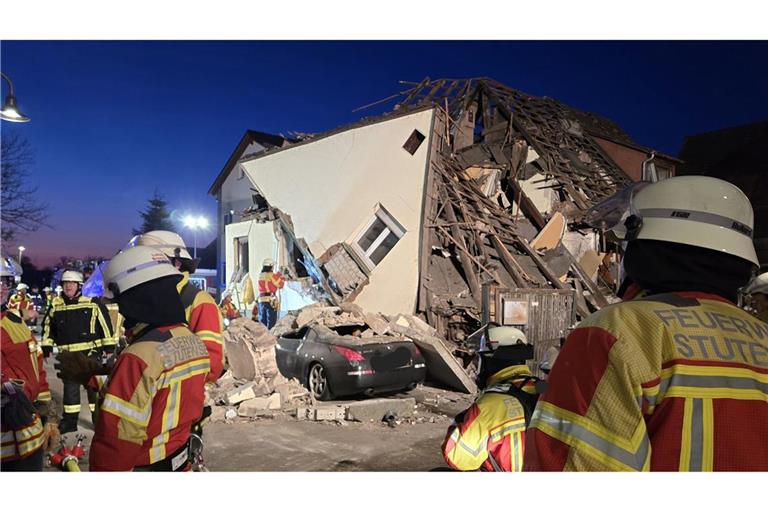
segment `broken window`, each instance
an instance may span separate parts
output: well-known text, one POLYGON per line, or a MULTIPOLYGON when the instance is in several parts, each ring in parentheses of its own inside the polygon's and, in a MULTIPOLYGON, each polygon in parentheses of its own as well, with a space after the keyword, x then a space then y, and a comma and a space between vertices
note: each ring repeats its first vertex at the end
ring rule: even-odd
POLYGON ((425 139, 425 135, 418 130, 414 129, 412 133, 406 141, 403 147, 406 151, 413 156, 425 139))
POLYGON ((236 264, 238 268, 242 269, 242 272, 245 273, 249 272, 249 248, 248 237, 239 237, 235 239, 235 250, 236 264))
POLYGON ((370 270, 380 263, 405 233, 405 229, 380 205, 373 218, 370 222, 355 239, 354 245, 370 270))

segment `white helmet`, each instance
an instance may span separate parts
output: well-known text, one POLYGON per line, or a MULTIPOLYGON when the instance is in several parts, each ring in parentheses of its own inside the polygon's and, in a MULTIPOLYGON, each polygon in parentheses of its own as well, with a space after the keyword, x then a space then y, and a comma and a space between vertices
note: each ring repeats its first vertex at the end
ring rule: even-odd
POLYGON ((55 289, 55 293, 59 294, 63 291, 63 287, 60 285, 58 285, 55 289))
POLYGON ((488 337, 492 350, 502 346, 509 346, 521 344, 527 345, 528 341, 526 336, 520 329, 509 326, 488 327, 488 337))
POLYGON ((160 230, 155 230, 133 237, 129 242, 127 247, 144 246, 150 247, 161 250, 169 259, 174 257, 188 259, 192 259, 181 236, 175 232, 160 230))
POLYGON ((715 178, 703 176, 679 176, 653 183, 636 192, 632 200, 632 212, 635 217, 635 226, 628 225, 627 239, 640 239, 665 241, 700 247, 737 256, 759 266, 753 242, 753 210, 749 200, 739 188, 728 182, 715 178))
POLYGON ((753 294, 763 294, 768 295, 768 271, 753 278, 751 282, 744 288, 744 293, 752 295, 753 294))
POLYGON ((68 282, 74 282, 82 284, 83 282, 83 277, 81 273, 76 271, 68 270, 63 273, 61 279, 61 283, 68 282))
POLYGON ((42 291, 47 293, 51 291, 51 288, 47 286, 45 287, 44 287, 42 291))
POLYGON ((116 294, 124 292, 139 285, 162 277, 174 275, 182 275, 172 264, 166 255, 159 249, 142 246, 130 247, 112 258, 103 273, 104 290, 104 296, 108 298, 114 298, 116 294))
POLYGON ((27 284, 23 283, 19 283, 16 288, 17 291, 25 291, 29 288, 27 284))
POLYGON ((263 266, 266 267, 274 267, 275 262, 274 261, 272 258, 265 258, 263 261, 263 266))

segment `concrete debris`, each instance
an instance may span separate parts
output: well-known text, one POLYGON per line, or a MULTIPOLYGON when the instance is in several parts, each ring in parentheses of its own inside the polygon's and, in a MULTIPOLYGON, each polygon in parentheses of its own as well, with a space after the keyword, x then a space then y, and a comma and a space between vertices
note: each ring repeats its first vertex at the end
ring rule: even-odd
POLYGON ((230 369, 234 377, 238 379, 255 380, 270 379, 278 373, 274 353, 276 338, 268 331, 264 325, 247 318, 239 318, 233 320, 224 333, 225 348, 230 369))
POLYGON ((445 341, 435 335, 436 331, 427 324, 416 317, 401 314, 389 323, 393 332, 408 337, 417 345, 425 359, 429 375, 436 380, 445 384, 454 389, 468 393, 475 393, 477 389, 475 382, 465 370, 461 363, 452 355, 453 347, 449 346, 445 341))
POLYGON ((297 419, 301 420, 320 421, 341 421, 345 419, 347 408, 347 406, 341 405, 327 405, 329 406, 309 407, 301 407, 297 408, 297 419))
POLYGON ((238 415, 242 417, 251 417, 258 416, 262 413, 281 409, 281 395, 278 393, 273 393, 272 395, 265 397, 252 398, 241 403, 238 408, 238 415))
POLYGON ((333 307, 326 307, 319 304, 314 304, 300 309, 295 321, 296 328, 300 329, 301 328, 317 319, 319 317, 323 316, 327 313, 335 313, 339 311, 339 308, 333 307))
POLYGON ((391 424, 393 418, 399 419, 413 416, 416 403, 415 398, 391 399, 381 398, 383 399, 373 399, 356 402, 348 405, 346 415, 346 419, 350 421, 367 422, 382 422, 386 416, 391 424))
POLYGON ((225 400, 226 404, 231 405, 236 405, 242 402, 256 398, 256 395, 253 382, 236 388, 227 394, 225 400))
POLYGON ((225 415, 225 420, 231 421, 232 420, 238 416, 237 410, 232 408, 230 408, 226 410, 225 415))

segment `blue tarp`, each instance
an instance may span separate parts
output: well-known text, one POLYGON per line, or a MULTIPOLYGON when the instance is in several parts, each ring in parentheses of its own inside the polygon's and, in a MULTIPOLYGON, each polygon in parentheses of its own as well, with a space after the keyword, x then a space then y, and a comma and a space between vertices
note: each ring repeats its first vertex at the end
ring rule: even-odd
POLYGON ((102 272, 108 263, 109 262, 105 261, 98 265, 92 274, 84 284, 82 288, 82 295, 88 297, 98 297, 103 296, 104 291, 103 280, 103 276, 102 272))

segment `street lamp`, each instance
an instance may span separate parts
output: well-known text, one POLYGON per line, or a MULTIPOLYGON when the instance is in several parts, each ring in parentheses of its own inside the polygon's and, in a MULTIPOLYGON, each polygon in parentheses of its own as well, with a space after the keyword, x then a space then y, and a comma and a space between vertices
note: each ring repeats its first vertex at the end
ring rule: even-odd
POLYGON ((19 246, 18 248, 19 254, 19 263, 21 266, 22 260, 22 253, 27 249, 23 246, 19 246))
POLYGON ((201 216, 197 217, 191 215, 187 215, 183 220, 185 226, 193 231, 193 237, 194 241, 193 248, 193 258, 197 259, 196 258, 196 253, 197 245, 196 241, 197 229, 206 229, 209 225, 208 221, 205 217, 201 216))
POLYGON ((8 76, 0 72, 0 76, 7 81, 9 88, 8 94, 5 98, 4 104, 0 113, 0 119, 12 122, 27 122, 31 119, 19 112, 13 90, 13 86, 12 82, 8 76))

